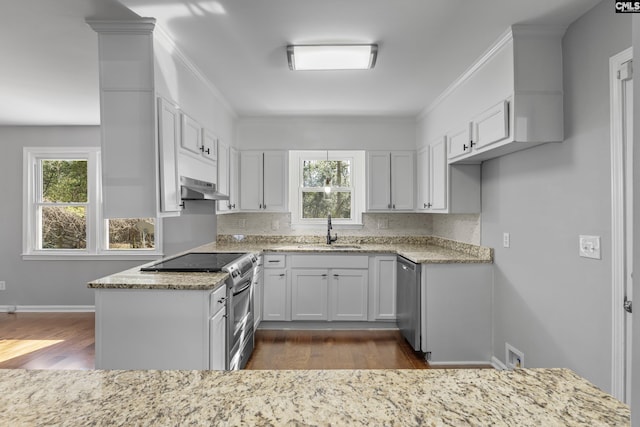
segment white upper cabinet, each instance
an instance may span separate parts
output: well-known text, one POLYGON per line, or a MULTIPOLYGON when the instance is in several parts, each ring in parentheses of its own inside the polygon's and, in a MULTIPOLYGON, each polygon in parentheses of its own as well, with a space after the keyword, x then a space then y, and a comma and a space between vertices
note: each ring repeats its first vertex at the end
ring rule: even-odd
POLYGON ((372 151, 367 153, 367 210, 372 211, 409 211, 414 209, 415 175, 415 152, 411 151, 385 152, 372 151))
POLYGON ((216 136, 210 131, 206 129, 202 129, 202 146, 201 153, 203 157, 209 160, 216 161, 217 159, 217 150, 218 140, 216 136))
POLYGON ((232 212, 238 210, 238 153, 236 149, 229 147, 222 142, 218 141, 217 148, 217 164, 218 178, 217 185, 218 191, 229 196, 229 200, 221 200, 217 202, 217 213, 223 213, 232 212))
POLYGON ((563 141, 563 84, 561 40, 565 29, 552 26, 514 25, 480 58, 441 95, 421 119, 421 126, 426 130, 423 140, 427 141, 445 133, 447 137, 449 163, 462 164, 472 164, 544 143, 563 141))
POLYGON ((445 213, 480 213, 480 165, 447 165, 447 137, 441 136, 418 150, 417 193, 418 197, 416 210, 422 212, 445 213))
POLYGON ((248 211, 284 212, 288 210, 287 201, 288 165, 287 151, 241 151, 240 156, 240 209, 248 211))
POLYGON ((158 139, 160 162, 160 187, 161 191, 160 195, 161 207, 161 212, 180 212, 181 208, 180 184, 179 180, 177 156, 177 147, 179 139, 180 117, 178 110, 174 105, 159 96, 158 101, 158 139))
POLYGON ((182 122, 181 145, 182 148, 196 154, 200 154, 202 147, 202 129, 199 123, 186 114, 182 112, 182 122))

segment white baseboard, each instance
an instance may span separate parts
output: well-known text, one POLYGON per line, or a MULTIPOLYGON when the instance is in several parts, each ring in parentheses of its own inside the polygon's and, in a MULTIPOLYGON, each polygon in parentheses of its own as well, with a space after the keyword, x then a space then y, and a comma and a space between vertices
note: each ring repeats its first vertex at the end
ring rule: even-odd
POLYGON ((506 365, 504 363, 494 356, 493 358, 492 356, 491 364, 495 369, 500 370, 506 370, 508 369, 506 365))
POLYGON ((492 366, 492 363, 485 361, 445 361, 433 362, 429 361, 429 365, 433 367, 459 366, 477 366, 479 365, 492 366))
POLYGON ((17 305, 0 305, 0 312, 14 313, 15 312, 95 312, 95 306, 91 305, 17 305))

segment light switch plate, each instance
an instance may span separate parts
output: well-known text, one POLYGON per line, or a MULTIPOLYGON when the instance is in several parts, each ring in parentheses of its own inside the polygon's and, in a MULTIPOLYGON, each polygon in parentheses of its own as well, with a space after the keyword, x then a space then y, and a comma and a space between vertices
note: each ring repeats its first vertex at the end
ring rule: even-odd
POLYGON ((579 253, 580 257, 590 258, 595 259, 601 259, 600 240, 600 236, 580 235, 579 238, 579 253))

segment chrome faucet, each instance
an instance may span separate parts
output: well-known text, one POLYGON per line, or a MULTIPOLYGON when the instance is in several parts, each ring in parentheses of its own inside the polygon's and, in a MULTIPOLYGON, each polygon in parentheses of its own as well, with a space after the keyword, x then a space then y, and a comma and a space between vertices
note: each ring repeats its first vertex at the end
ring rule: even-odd
POLYGON ((327 227, 327 244, 330 245, 332 244, 330 243, 337 241, 338 235, 337 237, 337 232, 335 236, 336 237, 331 237, 331 233, 330 232, 332 228, 331 218, 331 214, 329 212, 328 216, 327 227))

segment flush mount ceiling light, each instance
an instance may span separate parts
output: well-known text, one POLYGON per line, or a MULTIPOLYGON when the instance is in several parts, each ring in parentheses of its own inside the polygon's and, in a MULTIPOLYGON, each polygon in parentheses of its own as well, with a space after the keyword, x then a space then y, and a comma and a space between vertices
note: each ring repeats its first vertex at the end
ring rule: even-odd
POLYGON ((302 71, 313 70, 361 70, 373 68, 376 62, 378 46, 375 44, 368 44, 366 45, 291 45, 287 46, 287 55, 290 70, 302 71))

